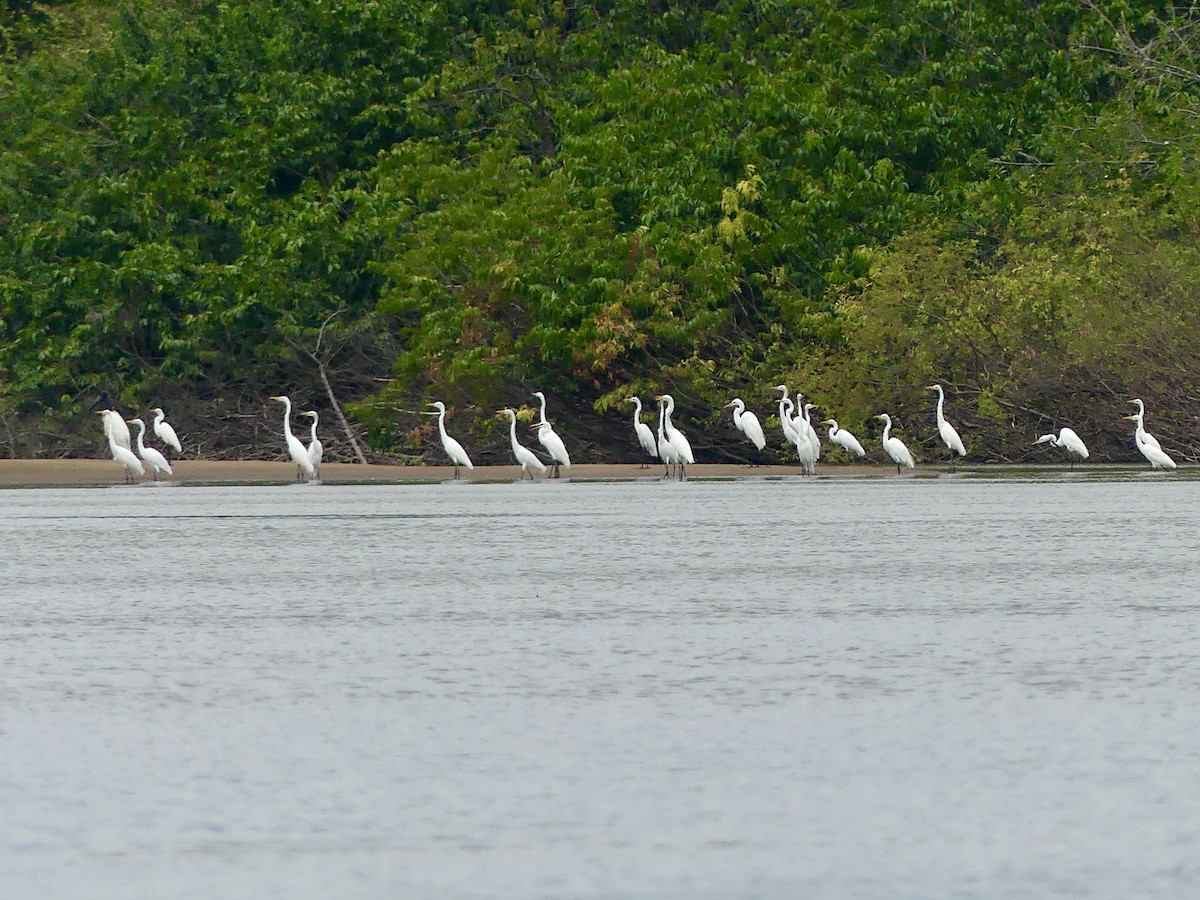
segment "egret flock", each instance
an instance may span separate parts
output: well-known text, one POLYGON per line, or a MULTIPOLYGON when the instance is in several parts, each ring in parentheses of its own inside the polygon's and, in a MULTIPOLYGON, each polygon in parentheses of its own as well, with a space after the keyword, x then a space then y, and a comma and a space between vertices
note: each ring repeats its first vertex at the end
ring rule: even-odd
MULTIPOLYGON (((127 483, 150 472, 154 480, 174 472, 163 451, 145 444, 146 426, 142 418, 125 419, 114 410, 105 391, 92 407, 99 416, 113 459, 123 467, 127 483), (128 425, 138 427, 135 456, 128 425)), ((625 400, 633 405, 634 438, 646 456, 643 469, 657 459, 664 467, 664 478, 685 479, 695 457, 686 435, 672 420, 677 405, 670 393, 655 396, 658 411, 657 434, 642 420, 643 408, 640 396, 625 400)), ((512 455, 521 469, 521 477, 536 478, 534 472, 556 478, 572 464, 565 443, 547 417, 547 398, 542 391, 530 395, 538 399, 537 421, 531 424, 548 462, 520 442, 517 435, 518 412, 508 406, 496 413, 508 418, 512 455)), ((821 438, 813 424, 811 411, 817 407, 798 394, 793 401, 785 384, 776 385, 780 426, 787 443, 794 445, 802 473, 812 475, 822 451, 821 438)), ((285 449, 297 468, 296 481, 319 481, 323 447, 317 435, 319 416, 315 410, 298 410, 297 415, 310 418, 310 440, 307 446, 291 431, 292 403, 286 394, 269 398, 284 405, 282 428, 285 449)), ((1145 403, 1140 399, 1130 400, 1138 412, 1122 417, 1135 423, 1135 446, 1153 469, 1174 470, 1178 466, 1145 428, 1145 403)), ((437 418, 437 430, 443 450, 454 468, 454 478, 475 467, 462 443, 446 432, 446 405, 440 399, 429 404, 433 409, 423 414, 437 418)), ((940 441, 946 447, 950 468, 967 452, 959 432, 945 417, 945 391, 939 383, 927 387, 937 393, 935 420, 940 441)), ((724 406, 732 411, 733 425, 759 453, 766 448, 767 438, 760 418, 736 397, 724 406)), ((896 423, 888 413, 873 416, 884 423, 879 446, 900 472, 916 468, 914 457, 902 440, 891 432, 896 423)), ((1063 451, 1071 466, 1090 457, 1087 446, 1073 429, 1064 425, 1058 432, 1040 435, 1032 445, 1048 444, 1063 451)), ((827 428, 828 442, 852 457, 862 459, 868 454, 860 441, 832 417, 819 422, 827 428)), ((183 446, 161 407, 154 407, 152 430, 165 449, 181 455, 183 446)))

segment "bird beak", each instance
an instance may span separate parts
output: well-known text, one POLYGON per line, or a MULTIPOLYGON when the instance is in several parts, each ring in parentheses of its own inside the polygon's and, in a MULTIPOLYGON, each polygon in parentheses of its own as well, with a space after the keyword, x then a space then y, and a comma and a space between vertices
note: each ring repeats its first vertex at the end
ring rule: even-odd
POLYGON ((1137 405, 1138 401, 1136 400, 1129 400, 1128 403, 1133 405, 1137 405))
POLYGON ((1132 415, 1130 416, 1123 416, 1122 419, 1127 420, 1134 420, 1138 419, 1136 415, 1132 415))

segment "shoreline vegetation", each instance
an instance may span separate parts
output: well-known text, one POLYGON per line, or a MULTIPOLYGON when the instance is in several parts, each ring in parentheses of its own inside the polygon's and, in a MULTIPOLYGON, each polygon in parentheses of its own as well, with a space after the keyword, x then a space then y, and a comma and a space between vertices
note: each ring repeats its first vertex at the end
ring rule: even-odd
MULTIPOLYGON (((111 459, 64 459, 18 460, 0 460, 0 488, 100 487, 123 486, 123 469, 111 459)), ((181 486, 243 485, 248 486, 286 485, 295 483, 295 465, 289 461, 222 461, 182 459, 174 461, 175 476, 162 478, 158 484, 181 486)), ((413 466, 374 464, 328 463, 322 466, 323 485, 386 484, 404 485, 431 484, 453 481, 453 466, 413 466)), ((726 464, 697 464, 689 467, 688 480, 804 480, 797 466, 726 464)), ((633 464, 576 464, 557 482, 664 481, 660 465, 645 469, 633 464)), ((929 465, 897 477, 893 467, 879 462, 843 465, 818 465, 814 480, 837 478, 934 478, 952 474, 943 466, 929 465)), ((1069 474, 1067 464, 960 464, 957 474, 962 476, 998 474, 1009 472, 1069 474)), ((458 484, 502 484, 519 481, 520 467, 515 465, 479 466, 458 484)), ((1144 465, 1089 464, 1076 466, 1072 474, 1081 478, 1101 473, 1151 473, 1144 465)), ((148 477, 137 484, 156 485, 148 477)), ((538 478, 553 483, 557 480, 538 478)))

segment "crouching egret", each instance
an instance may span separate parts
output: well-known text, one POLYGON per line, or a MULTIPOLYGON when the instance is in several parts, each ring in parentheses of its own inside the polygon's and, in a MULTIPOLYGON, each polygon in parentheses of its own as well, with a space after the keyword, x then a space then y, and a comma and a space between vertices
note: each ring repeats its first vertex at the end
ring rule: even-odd
POLYGON ((283 418, 283 432, 285 440, 285 445, 290 457, 298 468, 296 481, 301 481, 305 476, 311 481, 315 474, 311 459, 306 448, 293 434, 290 425, 290 421, 292 405, 289 397, 285 395, 271 396, 269 399, 283 403, 285 408, 283 418))
MULTIPOLYGON (((635 396, 626 399, 626 402, 635 404, 633 419, 635 434, 643 450, 652 458, 658 458, 659 454, 654 435, 648 425, 641 421, 642 407, 640 397, 635 396)), ((649 465, 644 462, 640 468, 645 468, 649 465)))
POLYGON ((965 457, 966 451, 962 441, 957 431, 945 418, 943 409, 944 405, 944 391, 940 384, 928 385, 928 390, 935 390, 938 394, 938 399, 936 407, 936 419, 941 440, 947 447, 949 453, 950 467, 953 472, 955 466, 955 453, 965 457))
POLYGON ((901 471, 901 465, 910 469, 915 469, 915 462, 906 445, 898 438, 890 436, 892 421, 888 414, 882 414, 874 417, 885 422, 881 442, 883 449, 896 465, 898 475, 901 471))
POLYGON ((531 480, 535 479, 533 473, 528 471, 531 467, 541 473, 546 472, 546 466, 531 450, 519 443, 516 433, 516 412, 510 408, 506 408, 502 411, 510 419, 510 438, 512 450, 517 463, 521 466, 521 479, 527 472, 531 480))
POLYGON ((473 465, 462 445, 455 439, 447 434, 445 427, 446 406, 441 400, 430 403, 438 412, 428 412, 424 414, 438 417, 438 426, 442 445, 444 449, 454 466, 454 479, 460 478, 460 466, 464 466, 469 470, 473 470, 473 465))
POLYGON ((1088 458, 1090 454, 1087 447, 1074 430, 1069 427, 1062 427, 1057 436, 1052 433, 1041 435, 1032 445, 1039 445, 1045 443, 1064 450, 1067 455, 1072 470, 1076 459, 1084 460, 1088 458))
POLYGON ((827 419, 822 423, 829 426, 828 434, 831 442, 841 447, 849 453, 861 458, 866 455, 863 447, 853 434, 839 427, 838 422, 834 419, 827 419))
POLYGON ((172 468, 161 452, 154 448, 145 446, 144 442, 145 424, 141 418, 135 418, 125 421, 138 427, 138 432, 136 442, 138 454, 145 463, 151 470, 154 480, 157 481, 159 472, 169 475, 173 474, 172 468))

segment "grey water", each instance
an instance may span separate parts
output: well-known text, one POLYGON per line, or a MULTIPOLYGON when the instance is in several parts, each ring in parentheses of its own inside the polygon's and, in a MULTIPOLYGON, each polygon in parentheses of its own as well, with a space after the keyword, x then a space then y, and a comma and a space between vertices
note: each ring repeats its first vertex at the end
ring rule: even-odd
POLYGON ((9 897, 563 898, 1185 896, 1200 882, 1200 580, 1197 575, 1199 481, 1173 476, 903 477, 667 482, 57 489, 0 491, 0 883, 9 897))

